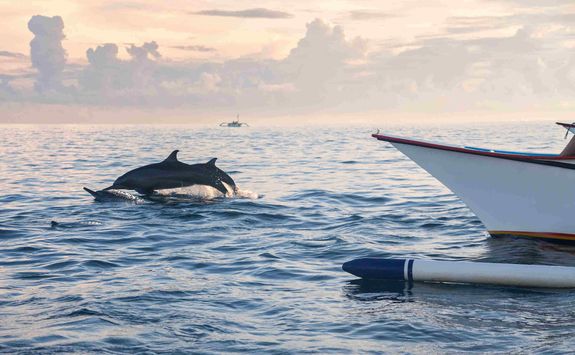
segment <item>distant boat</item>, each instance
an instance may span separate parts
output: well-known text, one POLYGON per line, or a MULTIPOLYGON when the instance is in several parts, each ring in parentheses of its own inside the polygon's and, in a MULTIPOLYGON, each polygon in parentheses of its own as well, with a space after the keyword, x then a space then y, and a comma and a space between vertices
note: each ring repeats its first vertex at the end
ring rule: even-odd
POLYGON ((244 126, 248 127, 250 126, 246 123, 240 122, 239 119, 239 114, 238 114, 235 121, 229 122, 223 122, 219 125, 222 127, 242 127, 244 126))
MULTIPOLYGON (((543 154, 505 151, 462 146, 447 145, 373 133, 374 138, 390 143, 456 194, 480 219, 491 235, 509 235, 575 241, 575 199, 572 193, 575 182, 575 138, 574 136, 560 154, 543 154)), ((557 123, 571 132, 575 134, 575 124, 557 123)))

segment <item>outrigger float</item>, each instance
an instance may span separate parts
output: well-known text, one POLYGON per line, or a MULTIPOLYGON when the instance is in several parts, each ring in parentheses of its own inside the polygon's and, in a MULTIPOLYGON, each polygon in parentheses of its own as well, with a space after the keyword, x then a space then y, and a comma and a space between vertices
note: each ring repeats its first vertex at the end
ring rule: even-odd
POLYGON ((411 259, 388 259, 362 258, 343 263, 343 270, 361 278, 367 279, 405 281, 410 283, 418 281, 425 282, 486 284, 510 286, 531 287, 566 288, 575 288, 575 268, 563 266, 512 264, 456 261, 417 260, 411 259))
MULTIPOLYGON (((575 182, 575 135, 560 154, 543 154, 495 150, 463 146, 447 145, 376 133, 372 136, 379 140, 388 142, 433 176, 458 196, 478 217, 492 236, 505 235, 543 238, 560 241, 575 241, 575 197, 572 193, 575 182)), ((568 132, 575 133, 575 124, 559 123, 568 132)))

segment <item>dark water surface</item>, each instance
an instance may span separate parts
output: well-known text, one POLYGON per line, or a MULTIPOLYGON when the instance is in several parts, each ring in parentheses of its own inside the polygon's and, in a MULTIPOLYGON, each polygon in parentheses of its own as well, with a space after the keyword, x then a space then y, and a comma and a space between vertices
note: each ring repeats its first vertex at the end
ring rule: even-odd
MULTIPOLYGON (((396 353, 525 352, 550 353, 571 352, 575 345, 574 291, 454 285, 362 282, 341 270, 341 263, 359 257, 410 257, 567 265, 575 265, 575 247, 525 239, 490 238, 477 218, 449 191, 389 145, 370 138, 370 127, 209 129, 183 126, 0 126, 0 352, 160 353, 165 352, 221 353, 247 351, 253 353, 396 353), (211 192, 202 188, 189 198, 141 203, 96 203, 81 187, 102 188, 131 168, 161 160, 174 149, 180 149, 180 160, 196 164, 218 156, 218 166, 231 174, 243 192, 241 198, 208 198, 211 192)), ((524 124, 491 124, 435 126, 387 126, 385 132, 434 140, 495 148, 558 152, 564 143, 561 130, 548 122, 524 124)))

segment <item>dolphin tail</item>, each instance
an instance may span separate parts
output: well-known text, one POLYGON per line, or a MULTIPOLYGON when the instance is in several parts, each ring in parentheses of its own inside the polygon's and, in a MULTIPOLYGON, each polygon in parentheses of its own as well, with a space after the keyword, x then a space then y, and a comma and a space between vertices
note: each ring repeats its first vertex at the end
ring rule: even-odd
POLYGON ((97 196, 97 192, 94 191, 86 187, 83 187, 83 189, 94 197, 96 198, 97 196))

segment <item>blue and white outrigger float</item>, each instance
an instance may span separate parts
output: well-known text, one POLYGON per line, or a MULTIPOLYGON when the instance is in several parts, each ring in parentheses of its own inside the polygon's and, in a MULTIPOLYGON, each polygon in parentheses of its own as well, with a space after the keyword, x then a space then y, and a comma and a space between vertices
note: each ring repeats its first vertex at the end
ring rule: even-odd
MULTIPOLYGON (((491 235, 506 235, 532 237, 575 242, 575 197, 571 192, 575 183, 575 135, 560 154, 538 154, 503 151, 470 147, 460 147, 374 133, 373 138, 390 143, 456 194, 481 220, 491 235)), ((570 132, 575 133, 575 124, 558 123, 570 132)))
POLYGON ((474 284, 483 284, 528 287, 567 288, 575 288, 575 267, 562 266, 513 264, 459 261, 416 260, 412 259, 388 259, 362 258, 347 262, 342 265, 343 270, 356 276, 366 279, 371 279, 414 282, 467 283, 474 284))

